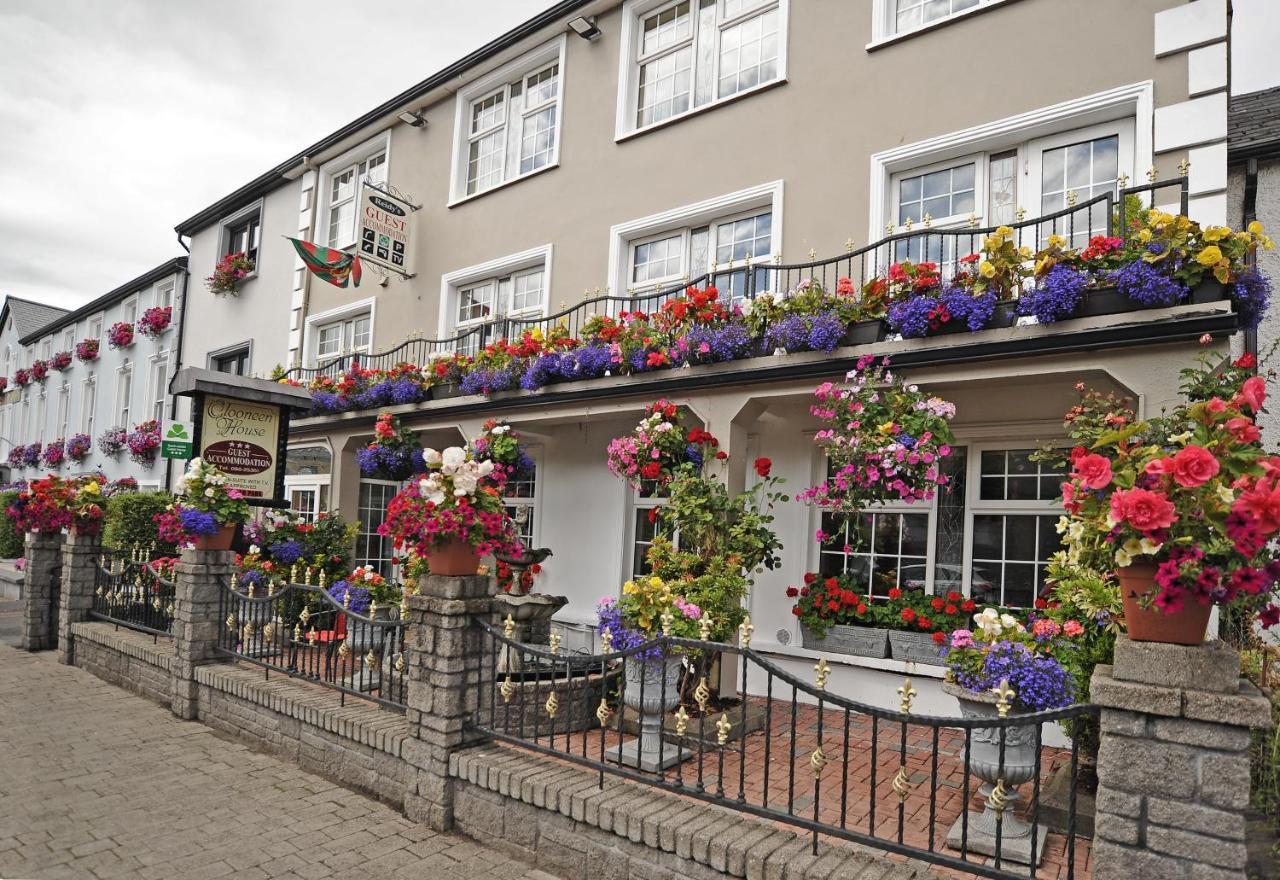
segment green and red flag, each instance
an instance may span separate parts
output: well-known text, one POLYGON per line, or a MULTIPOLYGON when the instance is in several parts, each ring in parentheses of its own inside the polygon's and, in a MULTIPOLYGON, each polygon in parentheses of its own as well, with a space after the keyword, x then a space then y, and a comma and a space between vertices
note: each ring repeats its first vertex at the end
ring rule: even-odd
POLYGON ((302 240, 289 237, 297 253, 309 271, 323 280, 340 288, 347 288, 349 280, 353 287, 359 287, 362 273, 360 260, 358 256, 302 240))

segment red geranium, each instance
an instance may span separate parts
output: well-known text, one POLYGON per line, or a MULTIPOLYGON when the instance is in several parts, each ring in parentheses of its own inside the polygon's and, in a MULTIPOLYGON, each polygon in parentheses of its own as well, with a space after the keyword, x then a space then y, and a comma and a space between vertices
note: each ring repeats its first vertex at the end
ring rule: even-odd
POLYGON ((768 478, 770 474, 772 463, 771 459, 764 457, 758 457, 754 463, 754 468, 759 477, 764 478, 768 478))

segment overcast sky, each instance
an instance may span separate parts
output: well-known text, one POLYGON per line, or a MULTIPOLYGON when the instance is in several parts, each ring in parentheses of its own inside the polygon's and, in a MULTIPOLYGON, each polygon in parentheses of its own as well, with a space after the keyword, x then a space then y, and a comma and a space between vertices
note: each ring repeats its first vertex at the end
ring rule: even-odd
MULTIPOLYGON (((0 29, 6 46, 0 56, 0 292, 74 308, 179 253, 172 226, 333 130, 549 5, 548 0, 402 0, 374 5, 354 0, 34 0, 0 0, 0 29), (360 54, 373 45, 377 56, 360 54)), ((1233 85, 1238 93, 1280 84, 1274 50, 1280 43, 1280 1, 1234 0, 1236 33, 1233 85)))

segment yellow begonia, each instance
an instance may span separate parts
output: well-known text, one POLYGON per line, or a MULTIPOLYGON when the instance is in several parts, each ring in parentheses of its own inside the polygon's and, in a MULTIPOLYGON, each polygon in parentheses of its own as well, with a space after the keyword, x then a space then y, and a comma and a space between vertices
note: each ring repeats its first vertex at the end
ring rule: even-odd
POLYGON ((1197 262, 1206 267, 1211 267, 1216 265, 1223 260, 1223 256, 1221 250, 1215 245, 1211 245, 1204 248, 1196 257, 1197 262))
POLYGON ((996 229, 995 234, 1003 238, 1008 238, 1013 236, 1013 230, 1011 227, 1002 225, 996 229))
POLYGON ((1231 234, 1231 230, 1227 227, 1217 226, 1209 226, 1203 232, 1203 237, 1205 241, 1212 242, 1220 241, 1227 237, 1231 234))
POLYGON ((1248 224, 1247 229, 1248 232, 1254 235, 1261 235, 1264 231, 1264 226, 1259 221, 1255 220, 1248 224))
POLYGON ((99 494, 100 490, 100 486, 98 482, 94 481, 89 481, 79 490, 86 494, 95 495, 99 494))
POLYGON ((1051 234, 1047 240, 1047 247, 1064 247, 1067 243, 1066 239, 1062 236, 1055 234, 1051 234))
POLYGON ((995 266, 990 261, 984 260, 979 264, 979 273, 986 278, 992 278, 996 273, 995 266))
POLYGON ((1152 233, 1150 229, 1144 228, 1139 231, 1138 236, 1139 240, 1145 243, 1150 241, 1152 237, 1152 233))
POLYGON ((893 421, 888 421, 879 425, 878 428, 879 433, 886 435, 893 433, 894 425, 893 421))

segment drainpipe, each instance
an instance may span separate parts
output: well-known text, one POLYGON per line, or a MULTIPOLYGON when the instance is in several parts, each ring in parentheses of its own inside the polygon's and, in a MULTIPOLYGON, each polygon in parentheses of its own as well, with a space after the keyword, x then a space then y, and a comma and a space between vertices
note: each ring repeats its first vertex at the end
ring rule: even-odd
MULTIPOLYGON (((169 416, 171 420, 175 419, 177 414, 177 398, 171 393, 172 384, 183 363, 183 351, 187 312, 187 296, 188 292, 190 249, 183 240, 182 233, 177 233, 177 240, 180 246, 186 252, 188 259, 188 265, 183 269, 180 302, 179 320, 176 355, 170 377, 170 391, 169 416)), ((165 467, 165 482, 164 487, 166 492, 171 491, 172 479, 172 464, 166 460, 165 467)))
MULTIPOLYGON (((1245 180, 1242 209, 1242 219, 1241 228, 1246 228, 1253 221, 1257 219, 1258 160, 1255 156, 1246 160, 1245 173, 1245 180)), ((1258 351, 1258 339, 1256 329, 1246 330, 1244 340, 1245 350, 1257 357, 1258 351)))

